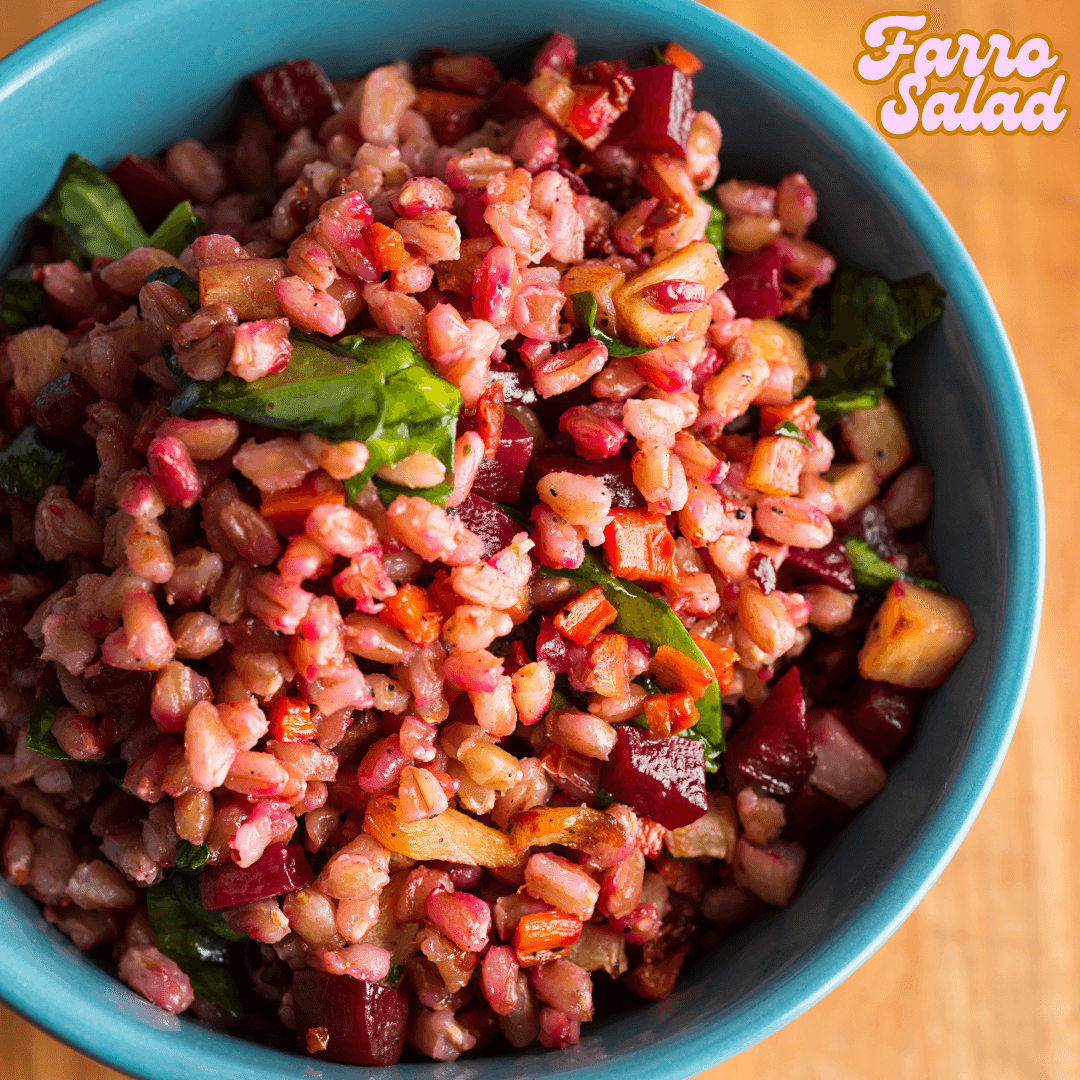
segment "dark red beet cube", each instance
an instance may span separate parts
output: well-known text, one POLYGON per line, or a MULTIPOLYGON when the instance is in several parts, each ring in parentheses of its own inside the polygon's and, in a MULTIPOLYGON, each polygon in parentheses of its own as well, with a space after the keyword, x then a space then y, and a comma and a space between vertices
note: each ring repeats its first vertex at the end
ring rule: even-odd
POLYGON ((307 1028, 324 1028, 328 1035, 328 1047, 317 1055, 328 1060, 364 1066, 388 1066, 397 1062, 402 1050, 408 1011, 407 1001, 400 993, 379 984, 311 970, 300 970, 295 973, 292 986, 297 1030, 302 1041, 307 1028))
POLYGON ((290 61, 280 67, 255 75, 250 80, 269 119, 282 135, 289 136, 302 127, 308 127, 315 135, 323 122, 342 106, 333 86, 319 65, 311 59, 290 61))
POLYGON ((774 243, 754 253, 731 255, 724 260, 724 267, 729 277, 724 286, 724 291, 733 304, 737 317, 756 318, 777 318, 783 313, 782 272, 780 252, 774 243))
POLYGON ((231 862, 205 869, 199 879, 202 902, 206 910, 217 910, 278 896, 309 885, 315 880, 302 847, 298 844, 288 845, 278 843, 268 847, 260 859, 245 869, 231 862))
POLYGON ((529 531, 516 522, 500 508, 489 501, 472 493, 453 511, 468 528, 483 540, 485 547, 485 557, 490 557, 510 544, 517 532, 529 531))
POLYGON ((826 584, 843 591, 853 591, 855 587, 852 569, 845 549, 841 541, 834 539, 830 544, 820 549, 790 548, 783 566, 794 572, 797 580, 826 584))
MULTIPOLYGON (((24 630, 29 615, 19 604, 0 602, 0 648, 6 662, 19 666, 27 666, 37 658, 37 651, 24 630)), ((64 701, 62 696, 50 700, 64 701)))
POLYGON ((567 673, 571 670, 572 660, 569 643, 554 627, 552 616, 544 615, 541 619, 536 645, 537 660, 543 660, 554 674, 567 673))
POLYGON ((677 736, 651 740, 640 728, 624 723, 618 730, 616 743, 601 774, 601 783, 609 793, 638 812, 670 829, 682 827, 700 818, 708 808, 705 787, 704 750, 701 742, 677 736))
POLYGON ((514 119, 527 118, 536 114, 536 107, 529 96, 523 83, 517 80, 504 81, 490 98, 474 110, 474 117, 479 125, 490 119, 503 123, 514 119))
POLYGON ((769 694, 745 722, 731 737, 727 754, 727 763, 736 781, 753 786, 771 796, 787 797, 801 787, 813 769, 814 761, 799 673, 793 666, 773 687, 769 694))
POLYGON ((589 462, 568 451, 552 450, 533 454, 526 473, 525 490, 530 498, 535 495, 537 481, 549 473, 563 471, 596 477, 602 480, 611 493, 613 507, 641 507, 645 504, 633 480, 630 460, 618 454, 600 461, 589 462))
POLYGON ((838 826, 850 815, 850 811, 835 799, 814 787, 808 781, 786 801, 785 808, 786 822, 784 832, 785 836, 801 841, 811 832, 819 826, 827 822, 838 826))
POLYGON ((855 536, 864 540, 880 558, 887 559, 901 552, 902 548, 897 539, 895 531, 880 502, 871 502, 837 526, 837 533, 842 537, 855 536))
POLYGON ((67 371, 51 380, 41 387, 30 406, 29 417, 46 434, 75 443, 90 444, 91 440, 83 429, 87 407, 100 399, 95 391, 74 371, 67 371))
MULTIPOLYGON (((470 491, 475 495, 493 502, 515 503, 520 496, 533 446, 533 438, 513 415, 505 414, 502 433, 494 458, 484 458, 470 491)), ((476 429, 475 417, 464 417, 459 421, 458 432, 476 429)))
POLYGON ((874 754, 882 758, 895 749, 909 729, 915 706, 915 694, 911 690, 888 683, 860 680, 848 698, 843 717, 844 725, 874 754))
POLYGON ((685 159, 692 118, 693 81, 670 63, 635 69, 629 72, 635 86, 627 108, 614 125, 608 140, 638 150, 653 151, 685 159))
POLYGON ((83 676, 83 684, 92 697, 101 717, 114 721, 125 736, 148 715, 155 676, 153 672, 126 670, 98 662, 85 669, 83 676))
POLYGON ((142 224, 156 226, 176 206, 188 198, 187 192, 152 162, 129 153, 109 171, 109 175, 133 210, 142 224))

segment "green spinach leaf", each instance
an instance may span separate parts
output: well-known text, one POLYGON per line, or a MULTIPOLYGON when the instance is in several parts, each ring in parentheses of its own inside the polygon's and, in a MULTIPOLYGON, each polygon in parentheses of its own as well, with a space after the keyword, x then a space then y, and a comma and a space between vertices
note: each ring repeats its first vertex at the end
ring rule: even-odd
POLYGON ((416 452, 431 453, 446 466, 446 480, 433 488, 412 490, 385 484, 384 488, 441 502, 453 491, 453 453, 461 393, 439 375, 404 337, 366 338, 358 335, 330 344, 293 334, 293 352, 286 370, 248 383, 229 374, 213 382, 193 384, 182 391, 184 412, 199 407, 279 429, 319 434, 332 441, 359 440, 366 444, 371 458, 363 472, 344 482, 350 500, 354 498, 381 465, 396 463, 416 452))
POLYGON ((32 279, 33 266, 23 266, 12 270, 4 282, 2 296, 0 300, 0 321, 13 331, 19 331, 39 324, 46 320, 45 295, 43 286, 32 279))
POLYGON ((64 477, 74 464, 68 453, 49 438, 33 423, 27 423, 0 450, 0 489, 15 497, 32 504, 38 503, 49 486, 64 482, 64 477))
POLYGON ((838 421, 840 417, 856 410, 875 408, 881 403, 882 387, 872 387, 863 390, 853 391, 841 391, 835 394, 815 399, 814 411, 818 413, 820 418, 819 429, 825 431, 838 421))
POLYGON ((810 384, 807 391, 814 396, 822 430, 844 413, 877 405, 883 389, 894 387, 893 360, 898 349, 942 315, 945 293, 929 273, 891 284, 878 274, 848 269, 838 274, 832 290, 828 317, 818 313, 802 331, 806 355, 811 364, 821 361, 827 365, 826 375, 810 384))
POLYGON ((944 593, 945 589, 936 581, 914 577, 903 573, 891 563, 879 557, 867 542, 857 537, 849 537, 843 542, 851 565, 856 586, 860 590, 885 591, 895 580, 904 580, 921 587, 944 593))
MULTIPOLYGON (((194 919, 220 939, 229 942, 238 942, 248 940, 248 935, 231 929, 220 911, 209 911, 204 908, 198 883, 198 874, 174 874, 169 881, 178 900, 194 919)), ((194 847, 195 852, 201 850, 194 847)))
POLYGON ((178 842, 174 865, 175 871, 183 873, 196 873, 204 867, 209 855, 209 849, 206 844, 195 845, 181 838, 178 842))
POLYGON ((705 240, 710 243, 716 248, 718 255, 722 260, 724 253, 724 228, 726 219, 713 192, 700 192, 699 197, 705 200, 711 207, 710 219, 705 232, 705 240))
POLYGON ((593 292, 583 291, 572 295, 571 299, 576 320, 581 327, 593 338, 606 346, 610 356, 619 357, 629 357, 652 351, 653 347, 642 345, 628 345, 612 337, 595 326, 597 302, 593 292))
POLYGON ((149 238, 117 186, 111 179, 82 157, 72 154, 66 161, 50 201, 37 217, 64 232, 75 250, 87 257, 120 258, 134 248, 147 245, 149 238))
POLYGON ((775 435, 794 439, 805 444, 808 448, 813 446, 805 434, 791 421, 787 421, 777 426, 773 433, 775 435))
POLYGON ((199 306, 199 291, 197 283, 188 275, 178 268, 166 266, 157 269, 143 279, 144 284, 160 280, 181 292, 187 302, 195 311, 199 306))
POLYGON ((53 760, 69 761, 73 759, 61 749, 50 728, 58 708, 43 696, 38 696, 32 707, 28 723, 27 738, 27 748, 53 760))
POLYGON ((239 1018, 243 1015, 234 981, 228 968, 229 952, 226 944, 202 925, 180 900, 172 887, 172 881, 153 886, 146 890, 147 910, 155 944, 162 953, 171 959, 188 975, 195 993, 201 1000, 219 1007, 231 1015, 239 1018))
POLYGON ((167 251, 176 257, 200 234, 204 223, 194 212, 191 202, 185 201, 175 206, 148 239, 147 246, 167 251))
MULTIPOLYGON (((619 632, 646 640, 653 649, 663 644, 671 646, 698 663, 708 667, 708 663, 668 604, 632 583, 615 577, 606 570, 591 552, 587 552, 580 568, 552 570, 541 566, 540 571, 550 576, 569 577, 585 588, 599 585, 618 613, 614 626, 619 632)), ((710 771, 716 771, 718 757, 725 745, 722 728, 722 709, 718 684, 714 680, 696 702, 701 718, 696 726, 681 735, 702 741, 706 748, 706 764, 710 771)))

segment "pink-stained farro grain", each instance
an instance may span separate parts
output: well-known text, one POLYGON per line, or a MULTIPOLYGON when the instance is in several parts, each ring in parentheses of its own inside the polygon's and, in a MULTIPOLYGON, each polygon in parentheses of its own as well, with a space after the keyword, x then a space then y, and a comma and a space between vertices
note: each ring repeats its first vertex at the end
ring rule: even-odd
POLYGON ((373 524, 366 518, 351 508, 329 504, 322 504, 311 511, 305 522, 305 532, 331 554, 351 557, 379 546, 378 534, 373 524))
POLYGON ((296 584, 321 577, 329 571, 333 562, 333 557, 315 540, 305 534, 298 534, 290 539, 285 551, 278 561, 277 566, 278 572, 284 580, 292 584, 296 584))
POLYGON ((424 558, 433 561, 440 561, 451 566, 465 566, 477 561, 484 550, 482 542, 460 522, 427 500, 419 497, 398 496, 387 510, 387 519, 391 535, 424 558))
POLYGON ((289 320, 285 318, 268 318, 255 321, 242 323, 236 327, 232 353, 228 363, 228 372, 248 382, 285 369, 291 356, 292 347, 289 337, 289 320))
POLYGON ((296 239, 290 246, 287 261, 288 268, 315 289, 324 290, 331 286, 338 275, 329 254, 306 232, 296 239))
POLYGON ((346 647, 355 654, 372 661, 393 664, 407 662, 416 652, 416 646, 409 642, 399 630, 384 623, 373 616, 355 612, 346 618, 346 647))
POLYGON ((425 768, 418 768, 412 765, 403 767, 398 780, 398 794, 401 820, 406 823, 418 822, 436 816, 448 808, 448 801, 446 793, 433 773, 425 768))
POLYGON ((556 514, 546 505, 533 506, 530 516, 534 524, 533 537, 536 556, 543 565, 558 569, 574 569, 581 565, 584 558, 584 544, 579 531, 556 514))
POLYGON ((615 729, 604 720, 572 709, 565 709, 548 713, 545 722, 548 734, 553 742, 586 756, 606 761, 615 744, 616 736, 615 729))
POLYGON ((410 1018, 406 1031, 406 1038, 417 1050, 436 1061, 445 1062, 453 1061, 476 1045, 476 1038, 468 1029, 458 1023, 453 1012, 447 1008, 437 1011, 421 1008, 410 1018))
POLYGON ((89 717, 83 715, 74 709, 59 709, 54 717, 51 730, 62 750, 75 760, 98 760, 105 755, 108 745, 100 725, 89 717))
POLYGON ((256 485, 262 493, 270 493, 299 486, 307 475, 317 468, 317 463, 302 447, 297 439, 287 436, 281 436, 261 443, 249 438, 232 457, 233 466, 256 485))
POLYGON ((273 944, 282 940, 290 931, 289 923, 279 907, 275 897, 243 905, 226 910, 222 914, 231 929, 239 933, 246 933, 252 940, 266 944, 273 944))
POLYGON ((446 466, 432 454, 424 451, 417 451, 399 462, 380 466, 376 471, 376 476, 385 481, 412 489, 428 488, 442 483, 446 476, 446 466))
POLYGON ((191 457, 198 461, 214 461, 231 450, 239 434, 239 426, 236 421, 225 417, 214 417, 197 420, 189 420, 178 417, 167 417, 158 428, 158 436, 163 437, 172 437, 183 443, 191 457))
POLYGON ((304 433, 300 438, 301 447, 316 461, 318 465, 332 477, 339 480, 347 479, 363 471, 369 459, 369 452, 363 443, 352 440, 334 444, 320 436, 310 433, 304 433))
POLYGON ((599 885, 589 874, 559 856, 538 853, 530 857, 525 869, 525 881, 529 895, 548 903, 560 910, 586 920, 591 917, 599 894, 599 885))
POLYGON ((513 624, 511 617, 489 606, 460 604, 443 626, 442 638, 447 643, 467 650, 486 649, 496 638, 504 636, 511 631, 513 624))
POLYGON ((236 745, 228 731, 222 723, 214 706, 207 701, 200 701, 193 706, 188 715, 184 736, 185 753, 194 782, 202 791, 210 791, 223 784, 236 758, 238 751, 236 745))
POLYGON ((533 380, 538 393, 545 398, 566 392, 580 386, 602 370, 608 359, 607 348, 591 337, 585 342, 553 355, 532 367, 533 380))
POLYGON ((171 506, 190 507, 202 497, 202 482, 193 460, 185 445, 174 437, 167 436, 154 439, 147 448, 147 461, 155 485, 166 503, 171 506))
POLYGON ((437 928, 459 947, 474 952, 481 952, 487 947, 491 926, 491 909, 480 897, 467 893, 449 892, 445 890, 434 890, 429 894, 425 903, 425 914, 437 928))
POLYGON ((72 675, 81 675, 88 664, 92 662, 97 653, 97 642, 92 635, 83 630, 73 617, 53 614, 46 617, 41 628, 44 645, 41 655, 42 660, 53 660, 60 664, 72 675))
POLYGON ((511 677, 501 675, 497 679, 495 689, 488 693, 469 692, 469 698, 473 706, 478 725, 490 734, 498 738, 511 734, 517 722, 517 715, 513 700, 511 677))
POLYGON ((295 326, 334 337, 344 330, 346 323, 345 313, 340 303, 328 293, 314 287, 300 275, 281 278, 276 284, 276 295, 283 311, 295 326))
MULTIPOLYGON (((578 1022, 591 1019, 593 1014, 591 974, 565 959, 558 959, 535 967, 530 972, 534 988, 539 999, 546 1002, 572 1021, 578 1022)), ((541 1026, 543 1036, 544 1022, 542 1013, 541 1026)))
POLYGON ((593 526, 607 519, 611 506, 611 494, 601 479, 568 472, 558 472, 545 475, 537 484, 537 492, 541 500, 550 508, 552 512, 571 524, 586 527, 593 526))
POLYGON ((127 949, 120 957, 117 976, 152 1003, 172 1013, 180 1013, 191 1007, 195 999, 189 978, 174 962, 166 957, 154 945, 144 945, 127 949))
POLYGON ((282 550, 274 527, 255 509, 237 498, 229 499, 221 508, 218 517, 218 523, 222 533, 234 547, 236 554, 245 561, 256 566, 268 565, 277 559, 282 550))
POLYGON ((208 834, 213 817, 213 798, 208 792, 195 790, 176 797, 173 804, 174 822, 178 837, 196 845, 202 844, 208 834))
POLYGON ((283 911, 292 929, 312 949, 336 949, 345 943, 337 933, 335 923, 335 908, 332 900, 316 888, 304 888, 289 894, 283 901, 283 911))
POLYGON ((58 561, 72 554, 84 555, 91 558, 100 557, 103 550, 103 536, 101 528, 94 519, 68 498, 66 489, 58 485, 47 488, 34 513, 34 543, 44 558, 50 561, 58 561))
POLYGON ((279 842, 287 842, 296 826, 296 821, 292 813, 285 804, 272 798, 260 798, 253 810, 229 841, 234 861, 241 867, 249 867, 260 858, 269 844, 279 842))
POLYGON ((807 501, 800 498, 767 496, 759 499, 754 516, 755 523, 760 531, 775 541, 792 546, 817 549, 825 546, 832 540, 833 527, 825 513, 807 501))
POLYGON ((141 826, 133 825, 111 831, 105 834, 100 849, 107 859, 133 881, 144 886, 155 884, 161 879, 161 869, 148 853, 143 840, 141 826))
POLYGON ((101 860, 79 863, 68 882, 65 891, 68 898, 83 910, 131 910, 138 902, 138 893, 112 865, 101 860))
POLYGON ((175 620, 171 629, 176 648, 175 655, 183 659, 203 659, 217 652, 224 645, 224 639, 219 621, 207 612, 189 612, 175 620))
POLYGON ((101 278, 109 287, 124 295, 133 297, 139 294, 144 278, 163 267, 181 268, 178 260, 167 252, 149 247, 137 247, 118 259, 110 263, 101 270, 101 278))

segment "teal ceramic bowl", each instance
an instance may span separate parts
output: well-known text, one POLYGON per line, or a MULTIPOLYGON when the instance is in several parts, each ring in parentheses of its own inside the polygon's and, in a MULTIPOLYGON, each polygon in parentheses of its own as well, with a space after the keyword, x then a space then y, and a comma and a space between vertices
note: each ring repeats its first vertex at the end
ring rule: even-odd
MULTIPOLYGON (((387 1070, 388 1080, 626 1077, 680 1080, 746 1049, 790 1021, 851 974, 898 928, 945 866, 977 814, 1005 754, 1025 691, 1038 627, 1043 573, 1043 513, 1036 445, 1024 391, 1000 321, 967 253, 931 198, 888 146, 831 91, 768 44, 706 8, 678 0, 549 0, 542 4, 494 4, 471 0, 185 0, 105 0, 49 31, 0 63, 0 173, 5 179, 0 251, 8 265, 22 240, 23 221, 41 205, 69 151, 108 167, 127 151, 150 155, 184 134, 214 135, 228 122, 242 77, 291 57, 314 57, 336 78, 434 46, 525 58, 553 27, 574 34, 586 58, 646 57, 652 44, 677 39, 704 60, 695 103, 716 113, 724 129, 723 174, 774 181, 789 170, 805 171, 821 195, 820 231, 842 262, 899 278, 930 270, 949 292, 945 317, 903 356, 901 395, 919 458, 933 466, 937 495, 928 541, 948 590, 967 599, 979 638, 943 687, 931 696, 885 791, 860 811, 810 867, 797 899, 788 909, 763 916, 695 964, 669 999, 584 1027, 582 1044, 560 1053, 540 1051, 445 1065, 403 1065, 387 1070)), ((0 882, 0 999, 52 1035, 121 1071, 150 1080, 323 1078, 345 1080, 357 1071, 257 1046, 155 1009, 92 965, 43 919, 27 897, 0 882)))

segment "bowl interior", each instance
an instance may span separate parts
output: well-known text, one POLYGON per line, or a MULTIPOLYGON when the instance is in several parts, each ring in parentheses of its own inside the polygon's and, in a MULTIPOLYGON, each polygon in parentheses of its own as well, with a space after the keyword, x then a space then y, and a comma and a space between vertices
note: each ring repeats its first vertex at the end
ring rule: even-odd
MULTIPOLYGON (((906 350, 899 365, 901 395, 919 458, 934 467, 937 497, 928 541, 948 590, 967 599, 979 637, 949 680, 926 704, 905 757, 890 771, 889 784, 812 863, 797 899, 787 910, 765 915, 697 963, 668 1000, 584 1027, 582 1044, 562 1053, 528 1053, 440 1067, 439 1075, 499 1077, 584 1076, 608 1063, 640 1077, 682 1078, 738 1052, 792 1019, 854 970, 902 921, 943 867, 977 812, 1005 751, 1026 685, 1041 596, 1042 516, 1035 446, 1025 399, 1003 332, 970 260, 930 199, 883 141, 812 77, 755 37, 705 8, 675 0, 560 0, 542 5, 335 0, 262 0, 236 5, 219 0, 195 0, 178 13, 151 0, 105 0, 0 64, 0 117, 9 136, 0 145, 0 167, 9 189, 0 246, 8 263, 20 244, 20 223, 40 205, 71 150, 107 168, 127 150, 151 155, 182 134, 219 134, 235 108, 240 78, 290 57, 314 56, 336 78, 437 45, 521 60, 554 27, 574 34, 586 58, 623 56, 648 64, 650 45, 676 38, 704 60, 695 105, 713 110, 723 128, 722 175, 773 180, 794 169, 807 173, 820 195, 820 230, 842 263, 879 271, 894 280, 930 269, 950 294, 943 321, 906 350)), ((17 891, 2 884, 4 937, 0 942, 0 997, 57 1036, 129 1073, 166 1080, 211 1072, 237 1078, 352 1077, 356 1071, 258 1047, 152 1008, 85 960, 17 891)), ((404 1065, 387 1071, 403 1080, 435 1075, 432 1065, 404 1065)))

